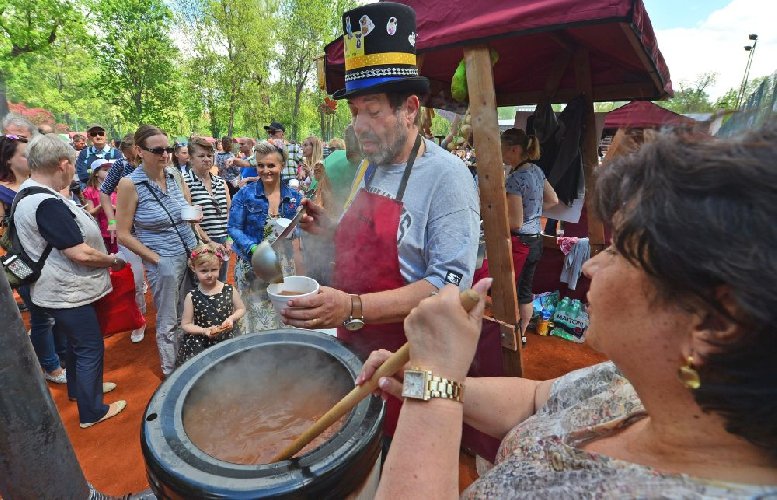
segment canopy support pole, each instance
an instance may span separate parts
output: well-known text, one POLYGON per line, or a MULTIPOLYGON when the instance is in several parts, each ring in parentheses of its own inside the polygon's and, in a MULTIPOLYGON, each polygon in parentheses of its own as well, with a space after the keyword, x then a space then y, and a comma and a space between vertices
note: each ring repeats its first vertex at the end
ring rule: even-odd
MULTIPOLYGON (((490 274, 494 280, 492 287, 492 313, 496 320, 518 327, 517 299, 512 259, 511 242, 506 203, 505 178, 501 153, 496 100, 489 47, 483 45, 464 49, 470 107, 471 121, 477 153, 477 168, 480 194, 481 214, 484 223, 486 243, 490 274)), ((514 329, 502 328, 502 348, 503 365, 506 376, 518 376, 522 375, 521 344, 514 329)))
POLYGON ((581 149, 585 180, 586 192, 586 206, 588 221, 588 233, 592 257, 603 250, 605 246, 604 225, 596 214, 593 203, 595 184, 595 168, 598 164, 598 147, 599 139, 596 135, 596 131, 589 52, 586 48, 581 48, 576 51, 575 58, 575 71, 577 90, 585 96, 586 113, 583 124, 584 134, 581 149))

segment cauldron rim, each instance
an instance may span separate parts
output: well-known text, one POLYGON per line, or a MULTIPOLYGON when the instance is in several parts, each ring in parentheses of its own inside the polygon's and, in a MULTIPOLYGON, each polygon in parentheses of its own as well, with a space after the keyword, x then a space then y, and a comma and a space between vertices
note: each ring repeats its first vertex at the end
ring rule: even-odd
POLYGON ((150 481, 154 479, 150 459, 154 460, 157 468, 161 468, 160 456, 176 459, 174 465, 162 471, 165 483, 169 485, 198 483, 191 476, 199 476, 204 485, 213 485, 206 477, 230 480, 231 494, 238 494, 243 487, 266 488, 266 494, 280 494, 292 484, 304 485, 331 472, 338 467, 337 461, 353 460, 354 456, 367 451, 358 449, 354 436, 380 434, 383 414, 383 404, 380 398, 367 398, 354 409, 340 431, 329 440, 301 457, 276 463, 251 465, 236 464, 215 458, 201 450, 190 440, 184 429, 182 416, 183 408, 192 389, 214 366, 261 346, 296 346, 316 349, 336 359, 354 380, 363 365, 358 356, 335 338, 318 332, 295 329, 282 329, 241 336, 219 344, 186 362, 157 389, 146 408, 141 433, 141 442, 149 473, 150 481))

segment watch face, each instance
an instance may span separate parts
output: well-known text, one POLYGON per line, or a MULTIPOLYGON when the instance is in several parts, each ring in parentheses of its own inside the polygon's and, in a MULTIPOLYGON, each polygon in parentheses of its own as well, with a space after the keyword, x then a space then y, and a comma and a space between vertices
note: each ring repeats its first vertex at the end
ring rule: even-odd
POLYGON ((363 320, 359 319, 351 319, 344 322, 344 326, 347 330, 351 331, 355 331, 361 329, 365 324, 363 320))
POLYGON ((416 370, 406 370, 404 373, 404 379, 402 395, 403 397, 417 399, 424 399, 425 379, 424 372, 416 370))

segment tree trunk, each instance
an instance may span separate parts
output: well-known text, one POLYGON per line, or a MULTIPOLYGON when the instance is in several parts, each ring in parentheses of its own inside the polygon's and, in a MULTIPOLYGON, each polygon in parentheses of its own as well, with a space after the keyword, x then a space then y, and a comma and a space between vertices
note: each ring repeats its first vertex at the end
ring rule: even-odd
POLYGON ((208 99, 207 103, 210 125, 211 136, 214 138, 219 139, 220 133, 218 126, 217 118, 215 110, 215 106, 212 100, 208 99))
POLYGON ((7 92, 6 75, 4 71, 0 71, 0 121, 9 113, 9 105, 7 99, 7 92))
POLYGON ((143 109, 142 100, 142 92, 138 91, 133 94, 133 99, 135 106, 136 119, 138 123, 142 123, 143 121, 142 113, 143 109))
POLYGON ((234 79, 231 86, 231 89, 229 103, 229 115, 228 132, 228 136, 233 137, 234 125, 235 103, 235 90, 234 79))
POLYGON ((320 109, 319 110, 320 125, 321 131, 321 136, 323 140, 325 140, 326 134, 327 117, 324 112, 320 109))
POLYGON ((293 111, 292 116, 292 136, 293 140, 297 141, 298 127, 297 121, 298 117, 300 104, 301 94, 304 87, 304 81, 302 82, 298 82, 295 87, 295 99, 293 111))

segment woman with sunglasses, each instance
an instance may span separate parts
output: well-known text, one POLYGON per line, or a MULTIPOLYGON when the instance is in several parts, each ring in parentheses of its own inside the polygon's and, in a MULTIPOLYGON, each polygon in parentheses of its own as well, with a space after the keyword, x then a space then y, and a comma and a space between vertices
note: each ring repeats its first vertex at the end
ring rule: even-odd
MULTIPOLYGON (((66 384, 66 371, 61 367, 60 356, 64 357, 66 353, 66 339, 61 333, 53 329, 53 318, 31 301, 29 285, 19 287, 17 291, 30 312, 30 339, 39 362, 45 373, 46 380, 56 383, 66 384)), ((30 177, 30 171, 26 157, 27 141, 24 137, 13 135, 1 135, 0 140, 0 222, 0 235, 5 230, 12 203, 22 183, 30 177)))
MULTIPOLYGON (((228 256, 232 243, 227 241, 227 224, 231 200, 226 181, 220 177, 212 174, 211 169, 214 164, 214 155, 213 148, 207 140, 201 137, 191 137, 189 143, 191 170, 183 175, 190 192, 192 204, 201 206, 203 215, 201 221, 196 227, 199 238, 203 243, 214 242, 223 251, 223 255, 228 256)), ((224 260, 221 265, 219 275, 219 281, 226 282, 228 260, 224 260)))
MULTIPOLYGON (((233 199, 229 215, 228 232, 233 241, 233 248, 239 257, 235 269, 235 283, 246 307, 246 314, 243 320, 243 331, 249 333, 281 327, 280 318, 271 305, 266 291, 268 283, 262 281, 254 275, 250 263, 252 254, 258 244, 265 240, 271 243, 275 241, 276 221, 281 218, 292 219, 301 203, 301 194, 281 181, 281 172, 287 160, 285 150, 265 141, 258 144, 254 148, 258 174, 260 181, 249 184, 240 190, 233 199)), ((285 276, 295 275, 295 264, 293 256, 298 254, 299 249, 298 240, 292 241, 286 240, 277 249, 281 258, 281 267, 285 276)))
POLYGON ((196 238, 190 223, 182 219, 181 209, 189 204, 189 192, 186 184, 180 181, 177 172, 165 166, 174 150, 169 144, 167 135, 157 127, 143 124, 136 132, 134 138, 136 147, 139 152, 141 163, 131 174, 121 179, 118 185, 117 208, 117 230, 119 242, 143 259, 157 312, 156 319, 156 338, 161 362, 162 376, 167 377, 175 367, 176 349, 179 338, 183 299, 193 284, 187 272, 188 253, 196 246, 196 238))
POLYGON ((124 157, 120 151, 112 147, 107 141, 107 136, 104 127, 98 124, 91 124, 87 131, 88 137, 92 144, 79 152, 76 162, 76 173, 78 178, 82 185, 82 188, 86 188, 90 173, 89 170, 92 163, 97 159, 116 160, 124 157))

